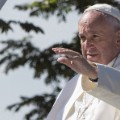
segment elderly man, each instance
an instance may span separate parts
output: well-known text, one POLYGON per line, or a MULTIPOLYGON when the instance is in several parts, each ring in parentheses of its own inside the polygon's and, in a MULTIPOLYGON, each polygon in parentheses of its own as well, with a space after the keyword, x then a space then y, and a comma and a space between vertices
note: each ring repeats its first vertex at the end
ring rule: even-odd
POLYGON ((62 90, 53 106, 53 107, 48 116, 46 120, 120 120, 120 70, 119 72, 120 66, 120 54, 119 56, 120 50, 120 13, 118 9, 106 4, 96 4, 86 9, 79 21, 78 27, 80 39, 81 41, 82 55, 75 51, 63 48, 53 48, 53 51, 58 54, 62 54, 65 56, 58 58, 58 62, 65 64, 73 70, 79 74, 69 81, 63 90, 62 90))

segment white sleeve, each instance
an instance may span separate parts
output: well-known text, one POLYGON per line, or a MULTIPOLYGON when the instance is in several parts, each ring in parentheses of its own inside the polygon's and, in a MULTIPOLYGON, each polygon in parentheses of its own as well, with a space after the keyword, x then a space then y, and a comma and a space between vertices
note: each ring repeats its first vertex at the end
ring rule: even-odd
POLYGON ((99 99, 100 99, 117 108, 120 109, 120 70, 114 69, 116 68, 109 67, 105 65, 101 65, 99 64, 97 65, 98 69, 98 82, 96 83, 90 81, 86 76, 82 76, 82 84, 83 90, 87 91, 90 94, 98 98, 99 99))

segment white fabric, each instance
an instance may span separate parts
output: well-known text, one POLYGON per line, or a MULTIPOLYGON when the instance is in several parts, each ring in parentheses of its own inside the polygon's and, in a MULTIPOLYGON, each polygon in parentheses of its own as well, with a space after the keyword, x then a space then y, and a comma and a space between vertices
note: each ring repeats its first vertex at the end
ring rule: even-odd
POLYGON ((76 100, 80 95, 82 98, 83 89, 82 91, 81 82, 81 76, 77 75, 75 77, 68 82, 66 86, 61 92, 54 105, 53 106, 53 107, 47 118, 47 120, 65 120, 66 117, 69 111, 72 106, 72 105, 75 101, 73 100, 76 100))
POLYGON ((114 17, 120 21, 120 12, 117 8, 110 6, 112 5, 104 4, 98 4, 91 6, 86 9, 84 13, 88 11, 95 10, 108 14, 114 17))
MULTIPOLYGON (((69 114, 69 118, 66 120, 74 120, 78 117, 80 119, 84 119, 82 120, 87 119, 92 119, 93 114, 95 110, 96 105, 99 104, 100 101, 98 99, 94 98, 93 97, 89 95, 84 93, 83 97, 84 98, 80 99, 79 98, 75 101, 74 106, 75 111, 71 111, 72 113, 71 117, 69 114), (86 109, 84 113, 81 112, 85 109, 86 109), (81 118, 79 117, 80 115, 78 114, 82 114, 81 118), (77 112, 81 111, 80 112, 80 113, 77 112)), ((110 67, 114 65, 116 58, 112 60, 107 66, 111 66, 110 67)))
POLYGON ((0 9, 1 9, 7 0, 0 0, 0 9))
POLYGON ((98 64, 97 67, 98 65, 98 79, 99 77, 97 88, 95 85, 94 89, 90 89, 92 90, 89 89, 93 87, 89 86, 91 85, 91 83, 84 75, 82 79, 82 84, 83 90, 87 91, 90 94, 110 104, 119 109, 120 109, 120 55, 119 55, 117 60, 113 67, 115 68, 109 67, 105 66, 107 65, 102 65, 98 64), (84 80, 85 79, 87 80, 84 80))
MULTIPOLYGON (((120 120, 120 77, 120 72, 119 70, 115 70, 118 69, 120 69, 120 54, 115 64, 114 65, 116 69, 112 68, 107 66, 98 64, 98 70, 99 80, 98 85, 95 84, 91 82, 84 76, 80 75, 76 75, 74 78, 70 80, 66 86, 62 91, 56 101, 54 105, 47 118, 47 120, 83 120, 81 119, 87 120, 120 120), (75 110, 74 106, 76 101, 79 99, 79 101, 81 101, 85 100, 84 95, 84 90, 87 91, 86 96, 90 99, 85 103, 87 103, 86 106, 94 97, 93 101, 84 113, 81 118, 77 119, 78 118, 71 118, 72 114, 75 110), (83 82, 85 81, 87 81, 87 82, 83 82), (82 86, 81 84, 82 81, 82 86)), ((82 108, 84 109, 84 105, 82 108)))

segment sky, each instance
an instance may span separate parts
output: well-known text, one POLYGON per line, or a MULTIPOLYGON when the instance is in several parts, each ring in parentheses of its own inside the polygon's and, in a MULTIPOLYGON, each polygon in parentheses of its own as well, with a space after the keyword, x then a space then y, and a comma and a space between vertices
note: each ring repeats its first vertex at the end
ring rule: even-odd
MULTIPOLYGON (((40 79, 33 79, 33 70, 32 70, 27 66, 18 68, 17 70, 11 71, 6 75, 5 73, 4 75, 4 67, 3 65, 0 69, 0 96, 1 94, 0 103, 0 120, 24 120, 24 114, 28 112, 31 108, 32 110, 32 106, 28 106, 24 108, 21 109, 18 113, 14 113, 14 111, 9 111, 6 109, 6 105, 7 106, 20 101, 20 96, 24 96, 31 97, 35 95, 43 93, 47 91, 52 89, 49 87, 44 86, 43 81, 40 79)), ((57 19, 55 17, 51 17, 48 21, 41 18, 29 18, 28 13, 22 12, 18 12, 18 10, 14 9, 14 5, 19 4, 30 2, 34 1, 32 0, 23 0, 25 1, 17 0, 7 0, 6 4, 4 6, 0 12, 0 17, 5 20, 10 20, 27 21, 32 22, 36 25, 38 25, 44 29, 45 31, 45 35, 40 34, 42 33, 36 34, 33 31, 28 34, 34 36, 34 38, 32 42, 38 47, 42 49, 46 48, 55 43, 60 43, 63 41, 70 42, 71 39, 74 35, 77 30, 77 26, 79 17, 78 17, 77 13, 74 12, 68 15, 66 23, 58 23, 57 19)), ((19 26, 12 26, 16 28, 16 31, 12 32, 12 31, 7 34, 1 34, 0 36, 0 40, 5 40, 11 38, 19 39, 23 36, 29 35, 23 31, 19 26)))

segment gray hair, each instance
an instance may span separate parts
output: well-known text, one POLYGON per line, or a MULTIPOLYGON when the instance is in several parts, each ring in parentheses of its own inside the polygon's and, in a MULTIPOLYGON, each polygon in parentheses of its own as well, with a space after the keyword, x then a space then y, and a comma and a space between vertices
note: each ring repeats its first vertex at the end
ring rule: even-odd
POLYGON ((110 15, 108 15, 104 13, 106 17, 105 16, 106 22, 107 20, 110 24, 111 25, 114 27, 115 31, 116 31, 120 30, 120 21, 112 16, 110 15))
POLYGON ((106 20, 112 25, 114 25, 112 26, 116 29, 114 30, 120 30, 120 12, 117 8, 107 4, 96 4, 92 6, 90 6, 86 9, 85 10, 83 14, 83 15, 87 12, 92 11, 96 11, 100 12, 104 15, 105 19, 106 20))

